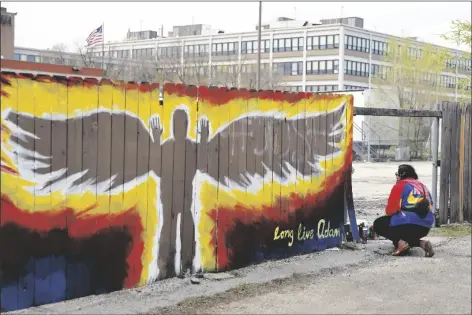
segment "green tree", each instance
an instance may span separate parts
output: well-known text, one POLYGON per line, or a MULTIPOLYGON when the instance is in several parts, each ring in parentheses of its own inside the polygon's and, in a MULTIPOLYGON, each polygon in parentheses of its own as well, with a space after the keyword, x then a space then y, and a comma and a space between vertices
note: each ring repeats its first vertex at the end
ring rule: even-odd
POLYGON ((470 61, 472 58, 472 44, 471 40, 472 32, 472 28, 471 21, 464 21, 456 20, 451 22, 451 30, 448 32, 442 35, 442 38, 448 40, 452 42, 458 46, 467 46, 467 51, 462 54, 455 56, 459 65, 468 72, 468 75, 464 77, 461 77, 458 84, 461 88, 459 90, 461 101, 471 102, 471 90, 470 61))
MULTIPOLYGON (((441 72, 446 71, 446 61, 451 57, 448 49, 439 49, 428 44, 418 43, 408 39, 400 41, 392 37, 388 43, 388 53, 380 60, 389 64, 389 66, 372 66, 372 82, 376 90, 389 99, 396 107, 404 109, 429 109, 434 107, 439 101, 445 90, 441 83, 441 72)), ((400 118, 398 126, 399 146, 410 148, 412 157, 417 158, 423 156, 427 147, 430 130, 430 119, 412 118, 400 118)))

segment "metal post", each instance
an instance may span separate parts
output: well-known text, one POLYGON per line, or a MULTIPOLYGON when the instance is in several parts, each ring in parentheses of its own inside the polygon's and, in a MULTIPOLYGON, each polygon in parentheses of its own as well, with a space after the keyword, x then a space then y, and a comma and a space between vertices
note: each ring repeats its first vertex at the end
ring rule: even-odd
MULTIPOLYGON (((369 37, 369 67, 368 72, 369 70, 368 81, 368 106, 371 106, 370 102, 370 98, 372 86, 372 39, 372 35, 370 32, 369 37)), ((371 128, 369 125, 368 132, 367 140, 368 152, 368 162, 372 161, 371 160, 370 143, 370 138, 371 128)))
POLYGON ((368 82, 369 96, 368 94, 369 100, 369 107, 370 105, 370 97, 372 81, 372 35, 370 32, 369 37, 369 71, 368 82))
POLYGON ((368 162, 372 161, 371 160, 370 144, 370 126, 368 131, 367 138, 367 148, 368 158, 368 162))
POLYGON ((257 90, 260 90, 260 86, 261 66, 261 30, 262 10, 262 1, 259 1, 259 12, 258 31, 258 44, 257 63, 257 90))

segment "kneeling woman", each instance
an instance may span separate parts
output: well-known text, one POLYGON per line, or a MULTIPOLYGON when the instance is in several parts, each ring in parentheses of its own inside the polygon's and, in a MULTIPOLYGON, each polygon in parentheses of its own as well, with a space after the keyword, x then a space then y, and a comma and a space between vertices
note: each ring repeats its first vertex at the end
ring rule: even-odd
POLYGON ((434 253, 431 243, 426 240, 420 240, 429 233, 430 229, 434 223, 434 215, 431 194, 424 184, 420 182, 414 168, 410 165, 400 165, 396 174, 397 181, 391 191, 386 209, 386 215, 378 218, 374 221, 373 228, 374 232, 392 241, 397 250, 392 255, 397 256, 404 254, 412 247, 421 247, 425 252, 425 257, 432 257, 434 253))

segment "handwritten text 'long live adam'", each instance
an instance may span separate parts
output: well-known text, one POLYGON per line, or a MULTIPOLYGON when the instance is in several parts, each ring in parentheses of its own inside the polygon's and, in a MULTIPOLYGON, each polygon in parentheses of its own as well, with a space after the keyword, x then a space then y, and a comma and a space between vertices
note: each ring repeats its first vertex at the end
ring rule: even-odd
MULTIPOLYGON (((318 224, 317 234, 318 238, 336 237, 340 236, 340 228, 334 229, 330 229, 330 224, 329 220, 326 227, 326 221, 323 219, 321 219, 318 224)), ((280 230, 280 227, 277 227, 274 232, 274 236, 273 240, 279 240, 288 239, 289 241, 288 246, 291 247, 294 242, 295 233, 294 229, 280 230)), ((298 241, 302 241, 310 239, 314 239, 314 229, 307 230, 305 226, 300 223, 298 227, 297 235, 296 236, 298 241)))

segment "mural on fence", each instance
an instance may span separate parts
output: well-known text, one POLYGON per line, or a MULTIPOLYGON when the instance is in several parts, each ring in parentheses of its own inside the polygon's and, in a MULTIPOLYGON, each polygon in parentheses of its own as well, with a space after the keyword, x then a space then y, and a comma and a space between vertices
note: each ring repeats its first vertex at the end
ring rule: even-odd
POLYGON ((343 219, 345 180, 350 180, 352 152, 352 96, 236 90, 168 84, 164 85, 164 104, 159 104, 159 84, 113 82, 102 80, 28 75, 2 72, 1 109, 1 173, 0 256, 1 310, 5 311, 143 285, 192 270, 220 271, 237 268, 264 260, 324 249, 339 244, 343 219))

